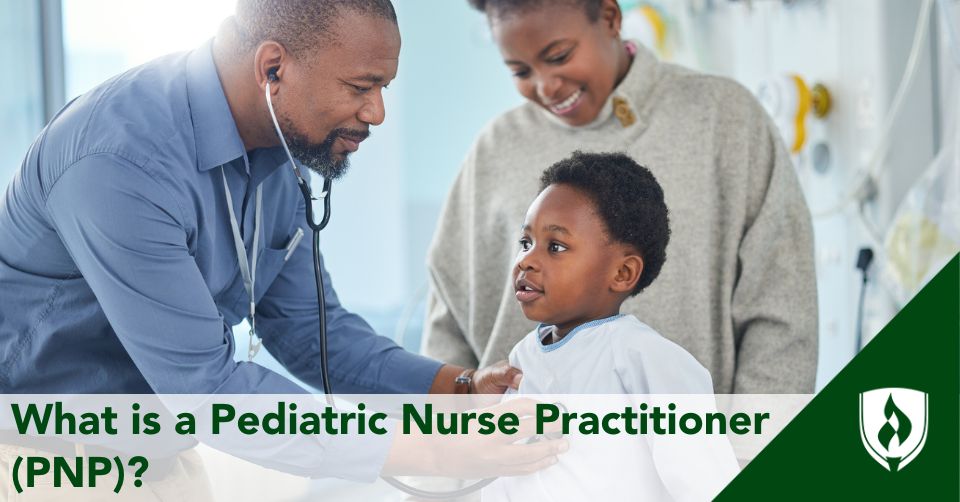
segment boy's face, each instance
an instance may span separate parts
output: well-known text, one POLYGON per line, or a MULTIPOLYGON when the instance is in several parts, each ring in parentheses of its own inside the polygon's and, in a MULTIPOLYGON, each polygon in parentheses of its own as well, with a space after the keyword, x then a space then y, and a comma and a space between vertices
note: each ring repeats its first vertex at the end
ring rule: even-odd
POLYGON ((625 246, 610 242, 605 232, 605 226, 591 200, 575 188, 563 184, 550 186, 542 192, 529 208, 524 223, 520 245, 513 272, 516 295, 525 316, 529 319, 557 326, 562 335, 582 323, 616 314, 625 294, 610 287, 616 280, 625 253, 625 246))

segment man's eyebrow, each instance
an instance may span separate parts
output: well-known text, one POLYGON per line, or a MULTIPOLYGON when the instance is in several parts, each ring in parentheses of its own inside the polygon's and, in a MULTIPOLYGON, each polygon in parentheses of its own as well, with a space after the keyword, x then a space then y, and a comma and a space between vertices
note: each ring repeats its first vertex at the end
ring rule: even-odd
POLYGON ((353 77, 353 81, 363 81, 375 84, 380 84, 386 82, 386 78, 380 75, 372 74, 364 74, 357 76, 353 77))
MULTIPOLYGON (((550 43, 538 53, 538 57, 542 59, 556 46, 568 40, 564 39, 559 39, 553 41, 550 43)), ((514 60, 505 60, 505 64, 511 65, 524 64, 523 62, 514 60)))

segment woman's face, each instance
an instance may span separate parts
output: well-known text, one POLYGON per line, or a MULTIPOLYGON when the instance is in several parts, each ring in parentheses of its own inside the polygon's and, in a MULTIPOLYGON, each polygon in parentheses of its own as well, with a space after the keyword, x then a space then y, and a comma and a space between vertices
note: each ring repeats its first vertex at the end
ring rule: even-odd
POLYGON ((491 31, 519 91, 527 99, 541 106, 568 124, 575 126, 588 124, 596 118, 629 65, 629 59, 619 37, 621 14, 615 0, 604 0, 598 20, 592 23, 583 7, 572 5, 559 5, 514 12, 490 14, 491 31))

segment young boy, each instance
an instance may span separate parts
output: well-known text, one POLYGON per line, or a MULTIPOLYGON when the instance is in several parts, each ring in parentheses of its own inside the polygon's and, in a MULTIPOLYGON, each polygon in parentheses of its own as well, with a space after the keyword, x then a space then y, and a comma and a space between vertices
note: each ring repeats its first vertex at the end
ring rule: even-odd
POLYGON ((711 375, 689 353, 634 317, 619 314, 622 301, 641 292, 655 280, 664 262, 670 233, 667 209, 661 188, 650 172, 623 154, 590 154, 578 152, 547 169, 541 177, 542 191, 527 212, 513 275, 517 299, 525 316, 542 324, 514 347, 509 362, 525 372, 520 393, 606 393, 613 394, 688 393, 713 394, 711 375))
MULTIPOLYGON (((714 394, 710 374, 693 356, 635 317, 619 314, 622 301, 645 290, 655 279, 663 266, 670 231, 663 191, 651 173, 623 154, 576 153, 548 168, 541 177, 541 192, 527 211, 513 274, 517 300, 526 317, 541 324, 515 346, 509 357, 510 364, 524 371, 519 394, 714 394)), ((484 500, 581 499, 596 495, 619 501, 619 494, 635 500, 709 499, 737 473, 737 463, 724 436, 702 439, 619 435, 584 438, 578 443, 572 436, 570 452, 559 457, 559 464, 532 475, 499 480, 483 491, 484 500)))

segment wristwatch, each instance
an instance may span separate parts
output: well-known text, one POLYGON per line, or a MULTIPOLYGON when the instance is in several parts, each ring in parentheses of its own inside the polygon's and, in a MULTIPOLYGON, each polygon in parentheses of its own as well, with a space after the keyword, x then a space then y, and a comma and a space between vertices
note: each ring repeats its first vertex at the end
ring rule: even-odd
POLYGON ((467 394, 471 393, 472 387, 472 380, 473 376, 476 371, 475 369, 467 369, 455 378, 454 385, 454 394, 467 394))

